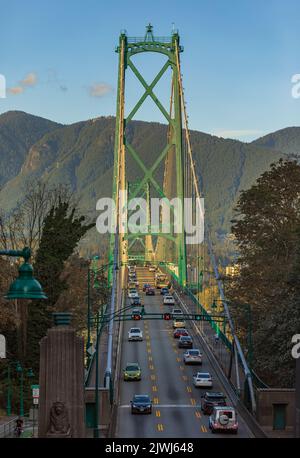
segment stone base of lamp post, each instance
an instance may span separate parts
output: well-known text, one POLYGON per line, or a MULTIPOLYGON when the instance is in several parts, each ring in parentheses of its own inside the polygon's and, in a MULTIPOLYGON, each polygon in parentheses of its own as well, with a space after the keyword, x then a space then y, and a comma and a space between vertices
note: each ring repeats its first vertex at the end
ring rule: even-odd
POLYGON ((48 330, 47 336, 42 339, 40 343, 40 387, 38 433, 39 437, 68 438, 80 438, 85 437, 85 413, 84 390, 84 346, 83 339, 76 336, 75 330, 70 325, 71 314, 65 313, 58 313, 54 315, 55 326, 48 330))

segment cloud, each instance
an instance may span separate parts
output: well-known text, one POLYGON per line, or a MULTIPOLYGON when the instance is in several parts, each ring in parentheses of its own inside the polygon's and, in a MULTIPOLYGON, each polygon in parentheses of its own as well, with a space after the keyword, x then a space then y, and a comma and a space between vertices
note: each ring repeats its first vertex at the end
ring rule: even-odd
POLYGON ((37 74, 33 72, 30 72, 25 76, 23 80, 20 81, 20 84, 23 86, 35 86, 37 83, 37 74))
POLYGON ((111 92, 112 92, 113 89, 112 88, 109 84, 100 82, 101 83, 95 83, 90 86, 89 85, 88 92, 89 90, 89 95, 93 97, 102 97, 111 92))
POLYGON ((13 95, 18 95, 24 93, 25 90, 29 87, 34 87, 37 83, 38 77, 37 79, 37 74, 34 72, 29 72, 19 83, 19 84, 13 87, 8 88, 8 93, 9 93, 13 95))
POLYGON ((238 138, 251 137, 260 136, 264 134, 265 132, 261 130, 247 129, 243 129, 245 130, 218 130, 213 132, 212 135, 215 135, 219 137, 226 138, 234 138, 232 139, 238 138))
POLYGON ((24 92, 24 88, 21 86, 17 86, 9 88, 8 87, 8 92, 13 95, 18 95, 24 92))

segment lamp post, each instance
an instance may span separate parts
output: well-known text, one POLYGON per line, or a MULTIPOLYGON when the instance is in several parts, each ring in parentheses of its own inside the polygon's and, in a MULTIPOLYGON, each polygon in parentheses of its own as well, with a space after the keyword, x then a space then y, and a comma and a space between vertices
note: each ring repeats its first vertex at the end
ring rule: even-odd
POLYGON ((7 391, 7 404, 6 408, 7 412, 7 416, 10 416, 11 414, 11 377, 11 363, 9 363, 7 369, 7 380, 8 384, 7 391))
MULTIPOLYGON (((98 273, 103 273, 107 267, 109 267, 112 263, 108 263, 98 268, 92 267, 88 267, 87 280, 87 339, 86 348, 87 362, 87 366, 89 366, 91 356, 89 351, 91 346, 91 337, 92 315, 91 292, 91 273, 94 273, 95 276, 98 273)), ((92 259, 97 260, 100 258, 96 256, 92 259)), ((96 289, 96 282, 94 278, 94 286, 96 289)))
POLYGON ((0 250, 0 256, 23 257, 24 263, 20 266, 18 271, 19 273, 18 277, 11 283, 9 290, 5 297, 5 298, 10 300, 15 299, 47 299, 47 297, 43 291, 42 287, 38 281, 33 277, 33 268, 29 261, 31 255, 31 251, 27 246, 22 250, 0 250))
MULTIPOLYGON (((11 416, 11 410, 12 406, 11 405, 12 393, 11 370, 11 366, 14 365, 16 369, 16 372, 19 374, 20 378, 20 399, 19 412, 19 416, 22 417, 24 416, 24 371, 22 366, 19 361, 15 362, 15 361, 8 363, 7 376, 8 383, 7 394, 7 407, 6 405, 7 412, 7 416, 11 416)), ((34 374, 31 368, 27 370, 27 377, 30 378, 34 377, 34 374)))

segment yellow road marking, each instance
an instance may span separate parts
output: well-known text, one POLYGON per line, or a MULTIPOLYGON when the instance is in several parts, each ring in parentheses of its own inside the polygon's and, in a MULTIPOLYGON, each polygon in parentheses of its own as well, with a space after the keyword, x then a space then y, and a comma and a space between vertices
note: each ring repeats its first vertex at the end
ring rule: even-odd
POLYGON ((152 391, 155 392, 157 392, 157 386, 155 385, 152 386, 152 391))
POLYGON ((191 393, 192 392, 192 388, 189 386, 186 387, 187 391, 187 392, 191 393))
POLYGON ((150 342, 146 342, 146 346, 149 347, 151 346, 151 343, 150 342))
POLYGON ((156 380, 156 375, 153 374, 150 376, 151 380, 156 380))
POLYGON ((159 398, 158 397, 154 397, 153 399, 153 403, 155 404, 159 404, 159 398))
POLYGON ((184 366, 180 366, 180 370, 184 371, 183 370, 185 369, 184 366))
POLYGON ((147 351, 149 353, 151 353, 151 348, 148 348, 147 351))
POLYGON ((154 365, 150 364, 152 365, 149 365, 149 369, 152 370, 154 370, 154 365))
POLYGON ((192 405, 196 405, 196 400, 193 398, 191 398, 190 401, 192 405))
POLYGON ((202 425, 201 427, 201 431, 204 433, 208 432, 207 431, 207 429, 205 425, 202 425))
POLYGON ((178 357, 176 358, 177 362, 181 362, 181 358, 178 357))
POLYGON ((148 356, 148 360, 151 361, 153 360, 153 357, 152 356, 148 356))
POLYGON ((184 381, 187 381, 188 379, 189 378, 185 375, 182 376, 182 377, 184 381))
POLYGON ((157 424, 157 429, 160 433, 161 432, 165 429, 164 428, 163 424, 157 424))
POLYGON ((160 410, 156 410, 155 415, 156 413, 156 417, 160 417, 161 415, 161 414, 160 410))
POLYGON ((178 350, 176 349, 174 349, 174 353, 177 354, 178 354, 178 350))
POLYGON ((195 411, 195 415, 197 419, 198 417, 200 420, 201 416, 201 413, 199 411, 195 411))

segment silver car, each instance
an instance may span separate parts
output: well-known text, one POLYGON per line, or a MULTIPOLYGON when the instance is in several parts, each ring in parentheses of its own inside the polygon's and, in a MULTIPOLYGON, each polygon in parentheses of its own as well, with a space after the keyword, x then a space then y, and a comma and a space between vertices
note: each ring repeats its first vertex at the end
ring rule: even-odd
POLYGON ((185 364, 195 364, 202 365, 202 354, 199 349, 190 349, 185 352, 183 356, 183 360, 185 364))
POLYGON ((225 432, 230 432, 234 434, 238 434, 238 426, 237 413, 234 407, 226 406, 221 407, 214 407, 213 411, 209 419, 209 427, 213 433, 220 432, 224 433, 225 432))
POLYGON ((143 341, 143 334, 142 329, 134 327, 136 328, 131 328, 128 333, 128 341, 143 341))

